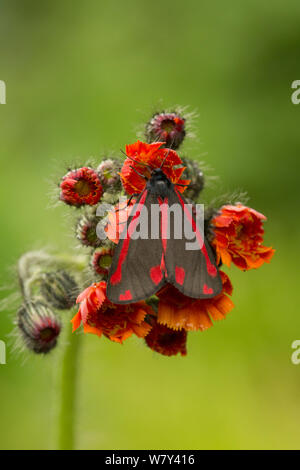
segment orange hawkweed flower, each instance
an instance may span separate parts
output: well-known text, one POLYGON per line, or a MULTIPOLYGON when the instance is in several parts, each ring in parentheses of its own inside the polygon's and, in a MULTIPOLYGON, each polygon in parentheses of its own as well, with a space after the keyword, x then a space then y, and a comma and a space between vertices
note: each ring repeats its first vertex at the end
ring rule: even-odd
POLYGON ((176 355, 179 353, 184 357, 187 353, 186 347, 187 333, 185 330, 180 330, 176 331, 164 325, 157 323, 157 320, 152 319, 153 324, 152 329, 145 339, 146 344, 153 350, 161 354, 168 356, 176 355))
POLYGON ((91 168, 87 167, 84 167, 68 172, 62 179, 60 186, 61 189, 60 198, 65 203, 79 207, 85 204, 90 205, 94 205, 98 203, 103 193, 103 189, 97 172, 91 168))
MULTIPOLYGON (((139 141, 126 147, 126 155, 129 157, 125 159, 121 172, 121 178, 124 189, 129 195, 140 193, 144 188, 146 184, 146 179, 150 177, 151 172, 149 167, 152 169, 159 168, 164 160, 164 162, 162 170, 171 181, 173 183, 185 184, 188 186, 190 180, 182 180, 180 179, 185 168, 181 159, 175 151, 167 148, 162 148, 163 142, 157 142, 149 144, 139 141)), ((182 192, 184 191, 185 187, 179 185, 178 190, 182 192)))
POLYGON ((224 272, 220 271, 223 287, 222 292, 214 298, 206 299, 194 299, 186 296, 179 292, 176 288, 169 284, 163 287, 157 294, 159 298, 158 313, 158 322, 175 330, 184 329, 188 331, 193 330, 204 330, 214 325, 211 319, 216 320, 224 319, 227 313, 231 311, 234 306, 233 302, 227 295, 231 295, 233 289, 230 281, 228 277, 224 272))
POLYGON ((153 309, 144 302, 140 302, 124 305, 117 305, 110 302, 106 295, 106 282, 102 281, 103 282, 95 283, 86 289, 78 296, 77 301, 80 305, 78 312, 71 321, 73 325, 73 332, 83 323, 84 333, 98 334, 99 338, 102 334, 111 340, 120 343, 131 336, 133 333, 140 337, 144 338, 148 334, 151 329, 151 325, 145 321, 146 314, 153 315, 153 309))
POLYGON ((226 205, 222 207, 220 213, 212 219, 212 224, 215 235, 211 245, 215 248, 218 264, 221 260, 225 265, 230 266, 232 261, 240 270, 247 270, 260 267, 264 263, 270 261, 275 251, 272 247, 267 247, 262 245, 264 232, 263 222, 267 218, 262 214, 253 209, 239 203, 235 205, 226 205))

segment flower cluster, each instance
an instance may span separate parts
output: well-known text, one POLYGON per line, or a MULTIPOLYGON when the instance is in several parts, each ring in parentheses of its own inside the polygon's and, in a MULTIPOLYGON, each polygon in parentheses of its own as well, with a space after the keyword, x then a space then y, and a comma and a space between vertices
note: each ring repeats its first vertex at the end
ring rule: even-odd
POLYGON ((78 276, 76 272, 81 265, 82 260, 75 256, 70 260, 62 256, 49 254, 44 251, 33 251, 25 254, 19 259, 18 266, 18 276, 20 284, 23 301, 17 312, 15 320, 16 329, 18 333, 19 345, 28 349, 38 354, 45 354, 50 352, 57 344, 58 340, 64 321, 63 317, 65 312, 71 310, 76 304, 77 297, 81 289, 78 276))
POLYGON ((229 267, 233 263, 239 268, 243 270, 248 270, 254 268, 258 268, 264 263, 270 261, 275 251, 270 247, 263 246, 263 234, 264 236, 263 221, 267 219, 264 215, 239 203, 235 205, 224 205, 217 216, 212 219, 215 236, 212 243, 216 250, 217 262, 221 262, 229 267))
MULTIPOLYGON (((125 159, 106 158, 95 168, 86 166, 69 170, 59 183, 60 192, 59 200, 76 209, 75 234, 81 246, 84 258, 80 263, 80 276, 74 274, 75 265, 49 272, 49 263, 37 274, 29 273, 27 277, 34 280, 24 284, 28 287, 38 279, 39 293, 33 290, 19 311, 17 323, 28 348, 36 352, 47 352, 55 346, 62 325, 52 309, 72 309, 76 301, 79 307, 72 319, 73 332, 83 325, 83 332, 105 337, 114 342, 122 343, 133 335, 143 339, 147 347, 165 356, 179 355, 186 356, 188 331, 203 331, 211 327, 214 321, 224 319, 234 306, 231 299, 233 288, 228 276, 223 270, 219 270, 222 283, 222 291, 213 298, 192 298, 182 294, 172 285, 167 283, 152 297, 141 301, 124 304, 114 304, 107 298, 107 284, 108 274, 121 233, 138 195, 142 193, 153 171, 159 168, 189 202, 195 203, 204 187, 204 175, 197 161, 179 155, 178 150, 187 134, 186 129, 187 120, 181 113, 171 111, 156 113, 146 125, 145 142, 139 140, 125 147, 125 159), (96 210, 101 202, 101 211, 96 210), (125 202, 119 202, 122 196, 125 202), (78 296, 78 289, 82 291, 78 296)), ((241 203, 228 204, 218 207, 210 206, 205 223, 205 235, 213 251, 217 266, 234 264, 243 271, 258 267, 271 260, 274 250, 263 245, 265 216, 241 203)), ((25 278, 21 271, 20 279, 25 278)))
POLYGON ((85 332, 95 334, 99 336, 104 335, 113 341, 121 343, 126 339, 130 337, 133 333, 140 337, 144 338, 148 334, 151 329, 151 325, 145 321, 146 316, 152 313, 152 309, 144 302, 133 303, 125 306, 113 304, 109 301, 106 295, 106 281, 101 282, 95 283, 83 291, 78 297, 77 302, 80 302, 80 307, 77 313, 72 320, 74 332, 82 322, 85 332))

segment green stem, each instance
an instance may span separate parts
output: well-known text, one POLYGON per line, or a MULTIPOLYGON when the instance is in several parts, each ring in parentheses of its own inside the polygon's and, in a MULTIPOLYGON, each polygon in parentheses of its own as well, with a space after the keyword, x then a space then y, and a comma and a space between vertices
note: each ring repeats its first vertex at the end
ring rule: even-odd
POLYGON ((59 366, 59 371, 60 375, 59 380, 59 387, 58 392, 59 396, 58 433, 58 450, 73 450, 75 447, 75 421, 77 381, 78 369, 79 350, 81 335, 76 334, 72 334, 71 324, 68 321, 65 326, 66 332, 65 343, 59 366))

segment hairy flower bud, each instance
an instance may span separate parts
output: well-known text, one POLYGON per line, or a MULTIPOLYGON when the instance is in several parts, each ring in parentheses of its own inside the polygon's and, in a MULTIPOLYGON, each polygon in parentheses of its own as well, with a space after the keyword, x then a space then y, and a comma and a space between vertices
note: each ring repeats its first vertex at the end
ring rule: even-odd
POLYGON ((61 187, 60 199, 67 204, 79 207, 86 204, 89 205, 94 205, 98 203, 103 193, 103 189, 97 172, 91 168, 87 167, 83 167, 69 172, 62 178, 61 187))
POLYGON ((184 139, 186 133, 185 128, 185 119, 181 116, 175 112, 171 113, 163 113, 156 113, 146 125, 146 138, 148 143, 157 142, 166 142, 165 146, 172 149, 176 150, 181 144, 184 139))
POLYGON ((44 273, 42 276, 41 284, 40 286, 42 295, 46 301, 48 303, 54 308, 61 310, 65 310, 69 309, 76 304, 76 299, 78 295, 79 291, 78 287, 73 277, 63 270, 59 270, 57 271, 44 273))
POLYGON ((120 191, 121 187, 121 183, 119 174, 122 165, 120 161, 116 159, 106 159, 100 164, 97 169, 99 177, 105 191, 111 192, 116 191, 120 191))
POLYGON ((61 330, 61 323, 51 310, 46 305, 39 301, 32 302, 27 302, 22 305, 17 314, 17 326, 21 334, 25 346, 29 349, 39 354, 42 353, 46 354, 56 346, 58 337, 61 330))
POLYGON ((194 199, 192 200, 197 200, 198 197, 204 186, 204 176, 201 170, 198 162, 184 157, 182 157, 182 161, 184 166, 186 167, 184 172, 183 177, 191 181, 184 193, 185 198, 194 199))
POLYGON ((97 248, 94 252, 92 256, 91 263, 93 270, 103 278, 107 276, 110 266, 111 266, 112 258, 114 250, 109 246, 105 247, 97 248))
POLYGON ((96 232, 96 228, 99 220, 94 214, 84 214, 78 221, 76 228, 76 236, 82 245, 87 246, 96 247, 100 245, 102 241, 98 237, 96 232))

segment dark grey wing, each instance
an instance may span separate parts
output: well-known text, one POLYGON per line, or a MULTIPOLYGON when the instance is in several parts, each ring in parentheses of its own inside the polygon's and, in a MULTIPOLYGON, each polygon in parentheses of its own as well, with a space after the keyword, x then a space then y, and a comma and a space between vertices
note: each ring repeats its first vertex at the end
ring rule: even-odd
POLYGON ((181 194, 173 186, 168 196, 168 203, 170 215, 165 223, 170 224, 169 229, 169 239, 167 240, 165 257, 168 281, 176 287, 179 291, 188 296, 194 298, 210 298, 219 294, 222 289, 222 282, 217 268, 212 250, 204 236, 203 231, 196 220, 194 215, 181 194), (195 238, 192 240, 188 237, 192 235, 195 238), (178 219, 180 212, 182 217, 178 219), (180 227, 182 236, 180 238, 180 227), (173 213, 178 214, 173 217, 173 213))
MULTIPOLYGON (((156 293, 166 282, 162 265, 164 260, 161 240, 159 234, 157 238, 151 238, 151 218, 150 216, 153 203, 158 205, 157 197, 146 190, 141 195, 134 206, 127 223, 122 233, 114 254, 108 277, 107 290, 107 296, 111 302, 119 304, 125 304, 134 302, 145 299, 156 293)), ((160 221, 156 220, 156 226, 160 221)))

